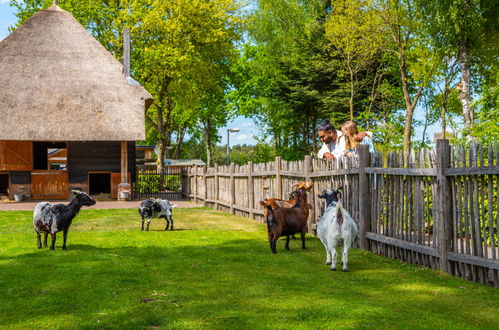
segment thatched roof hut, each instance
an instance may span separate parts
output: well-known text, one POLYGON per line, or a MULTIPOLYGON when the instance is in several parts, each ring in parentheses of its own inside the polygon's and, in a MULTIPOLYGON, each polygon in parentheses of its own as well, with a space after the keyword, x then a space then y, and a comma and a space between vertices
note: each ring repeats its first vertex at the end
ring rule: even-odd
POLYGON ((77 21, 70 13, 61 9, 56 4, 38 12, 0 43, 0 140, 89 141, 129 141, 145 139, 144 113, 152 101, 152 96, 142 87, 129 84, 123 74, 123 66, 94 38, 77 21))

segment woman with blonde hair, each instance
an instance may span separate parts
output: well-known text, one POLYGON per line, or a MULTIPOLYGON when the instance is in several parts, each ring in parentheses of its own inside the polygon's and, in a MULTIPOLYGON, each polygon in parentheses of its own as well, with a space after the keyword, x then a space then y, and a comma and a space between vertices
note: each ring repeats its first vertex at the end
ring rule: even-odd
POLYGON ((375 148, 371 138, 367 135, 360 139, 359 138, 359 132, 356 124, 352 121, 347 121, 341 125, 341 130, 345 139, 345 149, 344 156, 349 157, 353 156, 357 153, 358 145, 363 144, 368 145, 370 153, 375 153, 375 148))

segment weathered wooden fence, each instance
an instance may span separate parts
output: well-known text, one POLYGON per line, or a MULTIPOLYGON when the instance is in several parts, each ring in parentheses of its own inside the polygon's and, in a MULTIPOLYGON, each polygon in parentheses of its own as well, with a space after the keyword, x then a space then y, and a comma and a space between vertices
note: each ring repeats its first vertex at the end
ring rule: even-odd
POLYGON ((324 210, 324 202, 315 196, 326 188, 342 186, 346 189, 342 198, 345 206, 359 223, 360 231, 360 247, 385 256, 428 267, 441 269, 454 275, 485 284, 499 287, 499 247, 498 242, 499 214, 499 155, 497 144, 485 149, 478 144, 467 148, 450 146, 447 140, 438 140, 436 148, 411 154, 409 165, 403 167, 402 153, 392 152, 370 156, 366 148, 362 147, 359 156, 330 163, 307 156, 304 161, 286 162, 277 157, 274 162, 255 164, 207 167, 192 167, 185 173, 184 190, 191 199, 217 209, 263 221, 263 210, 258 201, 271 197, 286 198, 293 184, 303 180, 313 180, 314 186, 308 195, 311 208, 309 223, 309 233, 315 234, 316 225, 324 210))

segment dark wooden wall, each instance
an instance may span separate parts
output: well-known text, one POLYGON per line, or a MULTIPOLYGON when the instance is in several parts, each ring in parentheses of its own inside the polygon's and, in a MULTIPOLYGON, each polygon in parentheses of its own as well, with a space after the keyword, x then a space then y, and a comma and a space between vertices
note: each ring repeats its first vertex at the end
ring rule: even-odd
MULTIPOLYGON (((121 146, 119 141, 100 141, 96 142, 68 142, 68 157, 69 183, 79 183, 86 182, 88 177, 88 172, 101 171, 120 172, 121 168, 121 146)), ((128 170, 131 175, 131 181, 135 183, 135 142, 128 142, 128 170)))

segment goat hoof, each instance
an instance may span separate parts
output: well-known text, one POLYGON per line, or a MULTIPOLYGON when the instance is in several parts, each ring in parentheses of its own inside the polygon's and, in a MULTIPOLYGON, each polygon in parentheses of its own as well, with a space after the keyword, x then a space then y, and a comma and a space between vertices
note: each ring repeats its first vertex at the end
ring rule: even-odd
POLYGON ((331 267, 330 270, 332 271, 336 271, 336 268, 331 267))
POLYGON ((50 250, 55 250, 55 248, 54 247, 50 247, 50 250))
POLYGON ((344 269, 341 271, 345 272, 348 272, 348 269, 344 269))
POLYGON ((66 247, 62 247, 62 250, 67 251, 67 248, 66 247))
POLYGON ((332 262, 326 262, 326 265, 332 265, 332 262))

